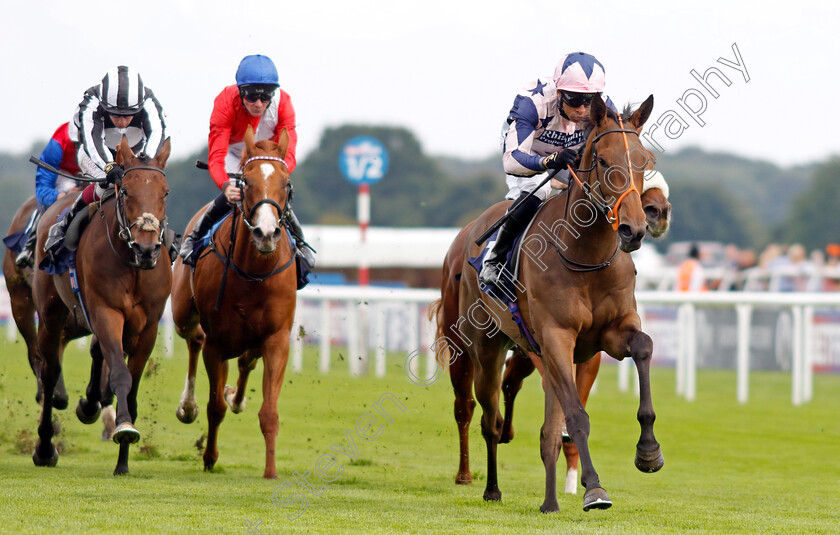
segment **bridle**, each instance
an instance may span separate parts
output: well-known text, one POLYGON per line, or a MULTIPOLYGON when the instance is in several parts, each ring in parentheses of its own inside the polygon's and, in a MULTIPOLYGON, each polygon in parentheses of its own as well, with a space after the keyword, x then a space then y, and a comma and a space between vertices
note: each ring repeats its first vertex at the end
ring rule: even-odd
MULTIPOLYGON (((162 222, 153 214, 146 212, 129 224, 125 208, 126 189, 120 184, 114 184, 114 194, 116 198, 115 207, 115 217, 118 227, 118 237, 127 244, 130 250, 134 251, 133 247, 136 243, 131 230, 136 228, 141 231, 149 231, 157 233, 157 245, 162 246, 167 223, 165 217, 162 222)), ((105 198, 100 200, 99 211, 105 222, 109 244, 117 257, 129 266, 141 269, 154 269, 154 265, 147 267, 140 265, 136 254, 133 262, 126 260, 116 250, 112 241, 107 221, 104 216, 101 205, 105 198)), ((147 166, 135 166, 126 170, 125 174, 138 170, 146 170, 158 172, 165 177, 165 172, 157 167, 147 166)))
MULTIPOLYGON (((619 208, 624 199, 633 191, 641 199, 641 194, 635 185, 632 174, 633 168, 630 158, 630 152, 627 137, 627 132, 638 136, 637 130, 624 128, 622 117, 618 114, 618 120, 620 128, 607 130, 596 135, 592 142, 592 154, 589 169, 578 169, 579 172, 590 174, 595 171, 595 183, 599 191, 598 195, 594 195, 592 185, 588 182, 582 182, 575 172, 570 166, 571 175, 593 204, 598 207, 614 230, 617 230, 620 224, 618 213, 619 208), (625 149, 625 155, 628 167, 630 185, 618 198, 612 207, 606 203, 599 176, 600 166, 597 155, 597 141, 604 136, 612 133, 622 133, 625 149)), ((605 176, 609 169, 600 173, 605 176)))
MULTIPOLYGON (((630 159, 630 152, 626 133, 632 133, 638 137, 636 130, 624 128, 622 117, 618 114, 618 120, 620 128, 607 130, 596 135, 592 141, 592 155, 589 169, 578 169, 579 172, 590 174, 595 171, 595 184, 599 191, 595 193, 589 181, 582 182, 570 165, 569 168, 571 175, 590 201, 594 205, 600 210, 615 232, 620 224, 618 214, 619 208, 622 202, 631 192, 635 192, 641 200, 641 194, 635 186, 632 175, 633 169, 630 159), (597 141, 604 136, 611 133, 621 133, 624 141, 626 158, 630 175, 630 185, 619 197, 613 206, 609 206, 604 199, 599 172, 600 166, 597 155, 597 141)), ((610 266, 618 252, 618 244, 609 259, 598 264, 586 264, 577 262, 566 257, 558 245, 551 240, 550 244, 554 247, 565 267, 574 272, 590 272, 604 269, 610 266)), ((570 194, 567 194, 565 210, 568 216, 570 194)), ((601 173, 605 177, 609 169, 601 173)))
MULTIPOLYGON (((277 225, 282 226, 284 208, 276 201, 268 198, 260 199, 246 212, 243 195, 241 199, 237 201, 237 205, 242 214, 243 222, 250 232, 254 231, 256 227, 251 221, 257 209, 264 204, 268 204, 275 207, 278 213, 277 225)), ((244 174, 245 167, 250 163, 259 160, 280 162, 287 169, 289 169, 284 159, 272 156, 255 156, 244 161, 240 168, 240 172, 234 180, 239 180, 243 189, 248 186, 247 180, 244 174)), ((286 186, 287 192, 291 189, 290 181, 286 186)))

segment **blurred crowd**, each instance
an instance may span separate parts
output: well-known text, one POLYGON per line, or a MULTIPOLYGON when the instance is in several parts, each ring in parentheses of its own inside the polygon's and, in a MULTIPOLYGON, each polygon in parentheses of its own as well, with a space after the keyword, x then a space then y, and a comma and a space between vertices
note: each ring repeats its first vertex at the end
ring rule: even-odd
POLYGON ((639 270, 638 285, 641 289, 672 290, 678 289, 680 266, 689 261, 690 252, 695 248, 699 253, 697 260, 701 266, 705 289, 711 291, 738 291, 815 292, 840 290, 840 244, 832 243, 821 249, 815 249, 809 252, 802 244, 786 244, 771 243, 758 253, 752 249, 740 249, 732 244, 727 245, 717 242, 679 242, 671 245, 664 256, 661 268, 646 274, 639 270))

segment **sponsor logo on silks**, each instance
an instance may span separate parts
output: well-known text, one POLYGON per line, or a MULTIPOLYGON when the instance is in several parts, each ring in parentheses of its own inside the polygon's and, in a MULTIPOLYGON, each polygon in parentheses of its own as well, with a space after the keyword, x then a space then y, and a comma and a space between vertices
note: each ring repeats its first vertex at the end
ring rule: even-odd
POLYGON ((546 130, 536 139, 544 143, 557 146, 572 147, 584 143, 585 139, 583 130, 576 131, 572 134, 567 134, 563 132, 555 130, 546 130))

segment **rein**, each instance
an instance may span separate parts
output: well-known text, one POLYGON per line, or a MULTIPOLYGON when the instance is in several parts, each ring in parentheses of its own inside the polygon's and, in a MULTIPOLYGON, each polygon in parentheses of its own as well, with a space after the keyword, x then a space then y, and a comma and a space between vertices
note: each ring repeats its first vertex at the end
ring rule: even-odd
MULTIPOLYGON (((631 192, 635 192, 641 196, 632 179, 632 167, 629 154, 629 145, 626 137, 627 133, 639 134, 634 130, 624 128, 622 119, 619 114, 618 119, 620 128, 607 130, 595 136, 592 142, 592 149, 591 168, 577 171, 591 173, 594 169, 596 176, 596 182, 601 189, 598 177, 597 152, 596 142, 603 136, 610 133, 622 133, 625 146, 625 156, 627 160, 630 177, 630 186, 621 194, 612 208, 603 201, 603 194, 594 199, 593 188, 588 182, 582 182, 570 165, 568 168, 572 177, 590 201, 596 206, 606 218, 613 230, 617 230, 619 225, 618 210, 622 201, 631 192)), ((567 258, 557 244, 549 240, 566 268, 573 272, 588 272, 597 271, 609 267, 618 253, 618 246, 617 244, 610 258, 598 264, 586 264, 577 262, 567 258)), ((568 219, 570 194, 566 195, 565 218, 568 219)))
MULTIPOLYGON (((247 282, 263 282, 269 278, 286 270, 295 262, 295 252, 290 243, 291 256, 289 260, 279 267, 281 256, 278 251, 278 258, 272 270, 266 273, 254 274, 249 273, 237 265, 233 260, 233 255, 236 243, 236 228, 239 219, 235 211, 239 211, 242 215, 241 219, 250 233, 257 227, 250 221, 259 206, 263 204, 268 204, 275 207, 278 212, 277 223, 288 231, 283 215, 284 209, 278 202, 272 199, 265 198, 258 201, 246 212, 243 198, 234 205, 234 212, 231 224, 231 232, 229 240, 229 247, 226 251, 221 243, 223 252, 219 251, 216 247, 214 238, 210 240, 209 249, 213 251, 224 267, 221 283, 214 310, 219 311, 226 284, 228 270, 232 270, 239 278, 247 282)), ((275 161, 281 163, 288 169, 286 162, 282 158, 270 156, 257 156, 247 159, 240 167, 241 173, 228 175, 236 181, 240 181, 247 185, 247 181, 244 175, 244 169, 249 163, 259 160, 275 161)), ((287 191, 291 191, 291 182, 286 187, 287 191)), ((287 194, 287 203, 291 196, 287 194)))

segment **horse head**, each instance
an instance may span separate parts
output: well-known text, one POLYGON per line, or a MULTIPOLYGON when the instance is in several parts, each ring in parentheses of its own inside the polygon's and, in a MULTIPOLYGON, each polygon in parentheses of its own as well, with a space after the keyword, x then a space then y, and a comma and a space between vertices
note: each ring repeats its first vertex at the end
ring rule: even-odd
POLYGON ((639 248, 646 231, 647 219, 641 200, 644 179, 643 172, 649 165, 649 152, 638 149, 641 145, 638 136, 653 107, 652 94, 628 119, 608 109, 600 97, 593 99, 589 119, 594 127, 584 150, 581 161, 591 163, 590 167, 580 173, 595 174, 595 183, 590 182, 593 194, 600 195, 599 205, 618 234, 620 248, 627 253, 639 248))
POLYGON ((117 199, 117 219, 119 227, 119 236, 129 247, 134 256, 134 264, 141 269, 153 269, 161 253, 161 246, 165 229, 165 220, 166 198, 170 192, 163 170, 170 153, 170 140, 167 138, 153 159, 143 154, 135 155, 129 145, 127 140, 124 136, 117 148, 116 162, 125 168, 124 176, 115 184, 117 199))
POLYGON ((282 217, 285 209, 290 181, 288 168, 284 160, 289 142, 289 135, 285 127, 279 135, 277 142, 268 139, 255 142, 253 129, 249 125, 244 136, 245 147, 240 168, 242 172, 242 213, 245 224, 250 231, 252 239, 258 251, 263 254, 272 254, 276 249, 283 232, 282 217))

